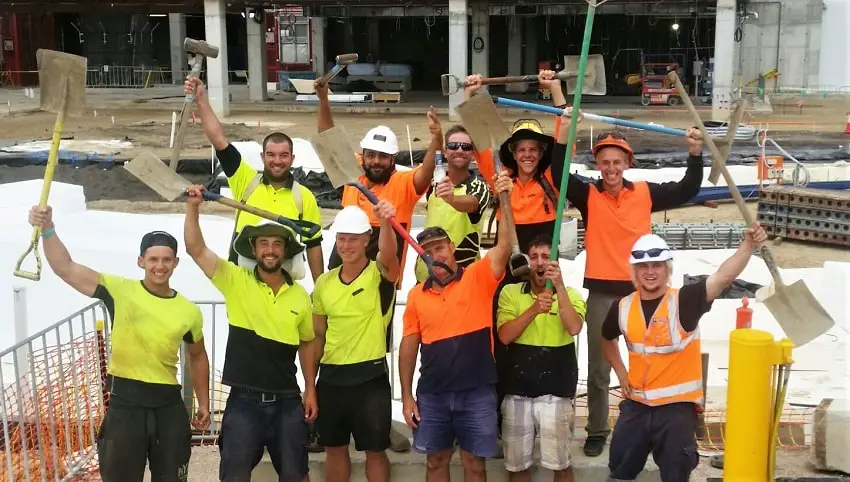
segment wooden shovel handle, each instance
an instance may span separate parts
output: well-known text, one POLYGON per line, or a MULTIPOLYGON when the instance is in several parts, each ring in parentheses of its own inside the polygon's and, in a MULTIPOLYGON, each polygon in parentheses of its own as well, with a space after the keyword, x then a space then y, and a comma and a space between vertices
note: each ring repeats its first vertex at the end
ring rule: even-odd
MULTIPOLYGON (((726 157, 721 154, 713 139, 708 133, 700 116, 693 104, 677 73, 673 71, 668 74, 668 78, 674 82, 682 100, 702 134, 703 140, 712 154, 713 160, 712 167, 716 167, 725 179, 729 190, 746 223, 748 228, 756 222, 753 215, 747 208, 744 200, 726 166, 726 157)), ((767 245, 763 243, 759 250, 774 280, 779 287, 783 286, 782 280, 775 261, 767 245)), ((746 100, 742 98, 739 102, 746 108, 746 100)))
POLYGON ((498 85, 518 83, 532 83, 538 81, 538 75, 525 75, 523 76, 516 76, 494 77, 490 77, 482 78, 481 85, 498 85))

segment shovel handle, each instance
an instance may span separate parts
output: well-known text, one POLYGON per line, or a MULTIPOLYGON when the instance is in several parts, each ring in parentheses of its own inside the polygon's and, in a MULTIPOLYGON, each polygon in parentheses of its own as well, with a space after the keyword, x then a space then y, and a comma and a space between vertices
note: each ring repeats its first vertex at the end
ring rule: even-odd
MULTIPOLYGON (((713 158, 712 168, 717 168, 726 182, 729 190, 748 227, 752 226, 755 222, 754 216, 747 208, 744 200, 726 166, 726 160, 714 142, 713 138, 709 135, 701 118, 676 72, 672 70, 667 77, 674 82, 684 104, 688 110, 696 125, 700 130, 705 143, 712 154, 713 158)), ((779 290, 783 287, 782 279, 775 261, 767 245, 764 244, 758 248, 779 290)), ((746 107, 746 100, 741 98, 741 102, 746 107)))
MULTIPOLYGON (((396 232, 419 254, 430 268, 432 262, 430 258, 421 247, 405 229, 401 225, 393 216, 387 220, 396 232)), ((375 195, 360 182, 352 182, 351 185, 359 190, 373 205, 377 205, 379 201, 375 195)))
POLYGON ((205 200, 218 202, 222 204, 238 210, 243 211, 288 227, 303 237, 309 238, 317 234, 321 226, 305 221, 299 220, 295 220, 252 206, 236 201, 216 193, 205 190, 202 190, 202 195, 205 200))
MULTIPOLYGON (((61 105, 55 121, 52 139, 43 181, 42 189, 38 206, 42 208, 46 207, 48 202, 51 184, 54 177, 55 169, 58 162, 58 156, 67 108, 67 81, 65 84, 65 91, 61 105)), ((34 226, 29 246, 26 252, 21 255, 16 264, 13 274, 14 276, 35 281, 39 281, 42 267, 42 262, 38 247, 41 230, 41 226, 34 226), (34 253, 36 260, 36 272, 29 272, 22 269, 23 262, 30 252, 34 253)))
MULTIPOLYGON (((502 214, 508 230, 513 254, 521 254, 519 247, 518 238, 514 221, 511 202, 509 193, 503 192, 498 195, 502 214)), ((493 149, 492 154, 493 152, 494 165, 497 176, 503 169, 503 167, 497 150, 493 149)))

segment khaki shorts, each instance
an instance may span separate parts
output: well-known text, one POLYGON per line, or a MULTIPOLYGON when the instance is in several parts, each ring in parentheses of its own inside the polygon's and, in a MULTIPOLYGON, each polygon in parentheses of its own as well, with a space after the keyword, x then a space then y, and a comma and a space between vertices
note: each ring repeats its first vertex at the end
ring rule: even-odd
POLYGON ((531 398, 514 395, 506 395, 502 403, 502 439, 504 447, 505 469, 510 472, 519 472, 530 468, 533 462, 533 453, 536 437, 540 438, 541 467, 551 470, 565 470, 571 466, 570 449, 574 434, 574 400, 550 395, 531 398))

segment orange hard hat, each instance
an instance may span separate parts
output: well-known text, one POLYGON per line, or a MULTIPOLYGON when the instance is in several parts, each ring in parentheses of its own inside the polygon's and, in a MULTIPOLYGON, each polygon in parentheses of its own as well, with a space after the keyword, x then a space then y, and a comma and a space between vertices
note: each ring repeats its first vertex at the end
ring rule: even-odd
POLYGON ((604 132, 598 136, 595 144, 592 149, 592 153, 595 157, 599 150, 605 147, 615 147, 625 151, 628 155, 630 167, 634 164, 634 152, 625 137, 616 132, 604 132))

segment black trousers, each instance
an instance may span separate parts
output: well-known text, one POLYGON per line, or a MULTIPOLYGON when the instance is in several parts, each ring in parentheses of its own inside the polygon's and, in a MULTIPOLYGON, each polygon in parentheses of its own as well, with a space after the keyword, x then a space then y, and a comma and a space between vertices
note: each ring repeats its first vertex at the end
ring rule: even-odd
POLYGON ((643 469, 650 453, 659 468, 662 482, 688 482, 691 473, 699 463, 696 440, 697 416, 695 404, 683 402, 652 407, 630 400, 624 400, 619 407, 619 417, 615 425, 611 441, 609 456, 610 480, 619 482, 626 481, 634 481, 643 469))
POLYGON ((189 418, 185 407, 180 403, 158 408, 146 408, 117 403, 113 400, 99 429, 97 443, 100 475, 104 482, 141 482, 144 478, 146 464, 150 464, 151 480, 159 482, 186 482, 188 478, 188 465, 191 453, 191 431, 189 418))

